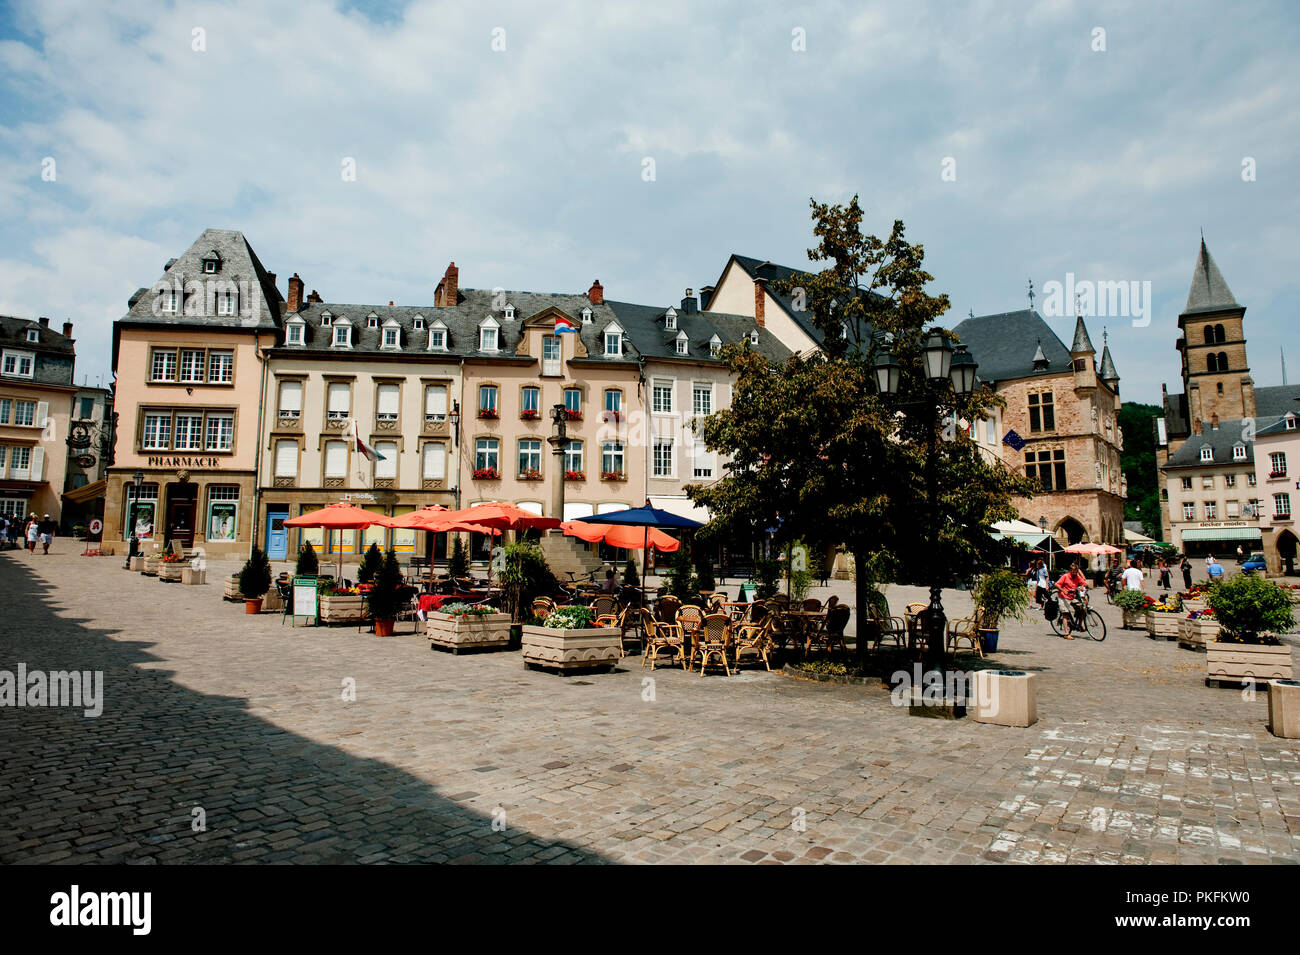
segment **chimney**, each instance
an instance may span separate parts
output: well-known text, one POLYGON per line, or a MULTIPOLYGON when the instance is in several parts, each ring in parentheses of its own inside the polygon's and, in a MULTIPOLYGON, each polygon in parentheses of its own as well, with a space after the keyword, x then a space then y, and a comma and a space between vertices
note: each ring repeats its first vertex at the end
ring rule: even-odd
POLYGON ((1194 420, 1192 423, 1192 433, 1199 436, 1202 432, 1202 422, 1199 420, 1194 420))
POLYGON ((1212 429, 1216 431, 1219 430, 1219 416, 1217 412, 1212 414, 1212 429))
POLYGON ((298 312, 303 303, 303 298, 304 284, 296 271, 288 282, 288 292, 286 306, 288 311, 293 312, 298 312))
POLYGON ((699 301, 701 309, 707 309, 715 290, 714 286, 709 285, 701 288, 699 301))
POLYGON ((307 297, 306 301, 310 303, 322 303, 323 301, 317 290, 313 289, 307 297))
POLYGON ((276 273, 272 272, 267 272, 268 281, 274 289, 276 287, 277 279, 276 273))
POLYGON ((603 292, 603 287, 597 278, 588 291, 587 296, 592 304, 599 305, 604 303, 603 292))
POLYGON ((63 337, 70 339, 72 337, 73 323, 69 321, 65 321, 63 324, 63 337))
POLYGON ((450 307, 458 304, 458 270, 453 260, 447 268, 443 278, 438 284, 435 290, 435 306, 441 306, 450 307))
POLYGON ((38 318, 38 322, 41 327, 45 328, 49 328, 49 318, 43 316, 38 318))
POLYGON ((394 304, 393 300, 390 300, 388 304, 391 308, 394 304))
POLYGON ((685 297, 681 300, 682 312, 688 314, 693 314, 698 311, 697 304, 697 300, 693 289, 687 288, 685 291, 685 297))
POLYGON ((765 306, 766 284, 767 280, 763 278, 755 277, 753 281, 754 283, 754 310, 756 321, 759 326, 765 326, 765 306))

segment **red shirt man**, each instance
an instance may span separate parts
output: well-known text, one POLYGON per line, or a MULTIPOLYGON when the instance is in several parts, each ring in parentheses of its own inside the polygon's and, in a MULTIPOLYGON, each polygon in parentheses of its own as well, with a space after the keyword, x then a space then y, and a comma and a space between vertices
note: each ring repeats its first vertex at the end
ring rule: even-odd
POLYGON ((1061 598, 1067 601, 1073 601, 1077 598, 1078 590, 1087 584, 1086 578, 1076 566, 1060 577, 1056 583, 1057 590, 1061 598))

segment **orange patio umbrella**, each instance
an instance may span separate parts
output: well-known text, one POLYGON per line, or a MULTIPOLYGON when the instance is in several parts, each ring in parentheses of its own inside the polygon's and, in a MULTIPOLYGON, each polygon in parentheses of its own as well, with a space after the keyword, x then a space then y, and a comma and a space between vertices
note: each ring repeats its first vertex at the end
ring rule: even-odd
MULTIPOLYGON (((285 521, 285 526, 310 528, 317 527, 329 530, 356 530, 383 523, 388 518, 344 502, 339 502, 285 521)), ((342 553, 341 547, 338 556, 338 579, 342 580, 342 553)))
POLYGON ((446 517, 505 530, 547 530, 559 527, 561 523, 559 519, 540 515, 508 502, 493 502, 473 506, 456 511, 447 512, 446 517))
POLYGON ((570 521, 559 525, 565 535, 575 537, 590 543, 603 542, 615 547, 631 550, 639 550, 650 547, 664 553, 677 551, 681 545, 680 541, 655 528, 641 528, 631 525, 614 525, 575 521, 570 521))

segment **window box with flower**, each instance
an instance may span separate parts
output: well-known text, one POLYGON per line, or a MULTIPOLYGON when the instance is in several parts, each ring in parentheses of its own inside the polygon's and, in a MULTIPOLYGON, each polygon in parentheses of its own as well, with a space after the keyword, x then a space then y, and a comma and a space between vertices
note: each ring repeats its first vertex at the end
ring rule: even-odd
POLYGON ((498 469, 494 467, 475 468, 472 474, 473 480, 498 480, 500 476, 498 469))
POLYGON ((605 410, 602 415, 602 420, 607 423, 611 422, 616 424, 622 421, 622 415, 620 411, 614 410, 605 410))
POLYGON ((525 409, 520 412, 520 420, 539 420, 540 415, 538 411, 534 409, 525 409))
POLYGON ((575 470, 565 470, 565 480, 571 482, 585 481, 586 479, 585 471, 575 470))
POLYGON ((569 421, 583 421, 583 415, 581 411, 576 409, 566 409, 566 416, 569 421))
POLYGON ((626 473, 623 471, 609 471, 607 472, 602 472, 601 477, 602 481, 615 482, 626 481, 626 473))
POLYGON ((478 416, 480 419, 495 420, 499 418, 498 411, 494 408, 480 408, 478 411, 478 416))
POLYGON ((543 476, 540 470, 530 468, 520 471, 518 475, 518 480, 523 481, 539 481, 543 480, 543 476))

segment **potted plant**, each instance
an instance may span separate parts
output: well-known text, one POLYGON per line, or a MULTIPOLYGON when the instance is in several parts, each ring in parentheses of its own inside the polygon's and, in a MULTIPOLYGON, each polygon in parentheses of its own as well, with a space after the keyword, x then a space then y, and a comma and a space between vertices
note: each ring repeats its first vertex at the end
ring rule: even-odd
POLYGON ((980 639, 985 652, 996 652, 1002 619, 1022 619, 1029 604, 1029 594, 1021 576, 1004 567, 984 575, 979 581, 973 594, 980 639))
POLYGON ((565 470, 565 480, 570 482, 585 481, 585 472, 580 470, 565 470))
POLYGON ((1154 639, 1164 638, 1170 640, 1176 640, 1180 632, 1180 618, 1184 610, 1181 599, 1178 595, 1167 596, 1148 605, 1146 609, 1146 628, 1150 637, 1154 639))
POLYGON ((377 636, 389 636, 393 634, 395 620, 404 600, 405 592, 399 564, 394 552, 390 549, 383 558, 380 566, 373 578, 373 583, 367 598, 371 615, 373 619, 377 636))
POLYGON ((470 566, 463 539, 459 534, 454 537, 452 552, 448 564, 448 573, 451 578, 456 579, 469 577, 470 566))
POLYGON ((487 606, 477 606, 461 603, 449 603, 437 611, 427 613, 426 629, 432 648, 445 648, 456 654, 466 650, 509 648, 511 641, 511 615, 487 606))
POLYGON ((1136 629, 1140 621, 1144 621, 1145 614, 1149 606, 1154 605, 1155 601, 1141 591, 1124 589, 1118 592, 1114 598, 1115 605, 1121 609, 1123 618, 1122 629, 1136 629))
POLYGON ((245 613, 250 614, 261 613, 262 599, 271 586, 272 573, 269 561, 264 551, 254 545, 239 575, 239 589, 245 601, 245 613))
POLYGON ((317 576, 319 572, 319 565, 318 558, 311 543, 307 542, 302 545, 299 551, 295 567, 296 576, 317 576))
POLYGON ((161 555, 159 559, 157 574, 158 579, 165 582, 180 582, 183 568, 189 562, 183 555, 168 551, 161 555))
POLYGON ((372 584, 384 563, 384 556, 375 543, 372 543, 365 553, 361 564, 358 569, 357 580, 359 584, 372 584))
POLYGON ((339 587, 333 578, 320 578, 318 582, 319 608, 321 621, 328 624, 339 622, 353 623, 361 620, 364 614, 364 601, 359 589, 355 587, 349 588, 339 587))
POLYGON ((472 474, 473 480, 499 480, 499 475, 498 469, 493 467, 475 468, 472 474))
POLYGON ((540 625, 526 624, 522 626, 521 648, 526 667, 556 669, 560 671, 604 667, 610 672, 614 670, 622 652, 620 627, 595 627, 592 609, 584 606, 565 606, 551 612, 540 625))
POLYGON ((1293 607, 1286 590, 1273 582, 1251 575, 1243 575, 1213 585, 1209 592, 1208 601, 1221 628, 1217 638, 1206 643, 1207 659, 1207 685, 1214 681, 1225 680, 1236 682, 1245 680, 1292 679, 1292 649, 1275 636, 1294 627, 1293 607))
POLYGON ((1190 612, 1180 622, 1179 646, 1196 650, 1204 650, 1207 642, 1215 640, 1221 631, 1221 626, 1212 608, 1190 612))
POLYGON ((525 541, 516 541, 504 545, 504 564, 498 579, 504 595, 503 609, 513 620, 522 621, 536 597, 555 593, 559 586, 541 550, 536 544, 525 541))

